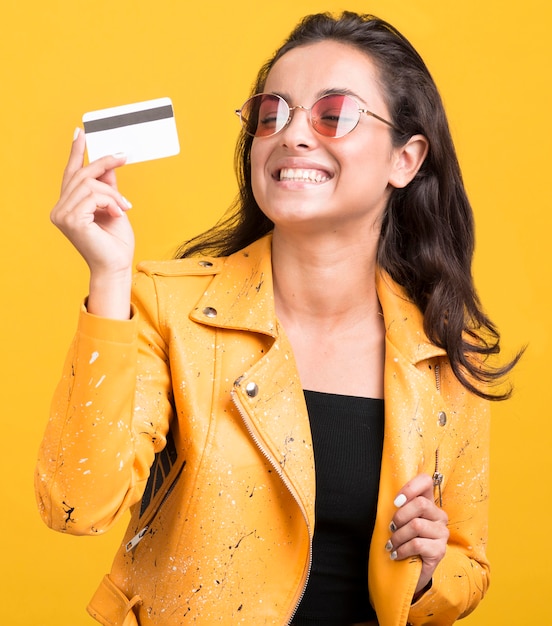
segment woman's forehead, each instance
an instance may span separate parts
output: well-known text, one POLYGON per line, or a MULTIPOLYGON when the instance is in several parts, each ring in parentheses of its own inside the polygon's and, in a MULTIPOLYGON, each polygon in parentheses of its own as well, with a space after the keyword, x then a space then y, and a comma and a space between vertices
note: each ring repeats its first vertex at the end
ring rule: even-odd
POLYGON ((378 72, 376 66, 368 54, 354 46, 331 40, 300 46, 287 52, 274 63, 267 76, 264 91, 293 95, 301 93, 308 93, 312 95, 327 90, 339 89, 356 92, 363 99, 373 100, 375 96, 382 97, 378 81, 378 72))

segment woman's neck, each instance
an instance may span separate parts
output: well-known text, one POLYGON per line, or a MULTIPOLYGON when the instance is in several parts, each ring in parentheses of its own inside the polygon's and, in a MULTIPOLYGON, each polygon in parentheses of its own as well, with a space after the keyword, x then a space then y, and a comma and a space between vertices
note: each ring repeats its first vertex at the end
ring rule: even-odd
POLYGON ((272 256, 275 300, 278 314, 287 317, 300 317, 331 326, 350 317, 357 317, 361 310, 366 314, 380 311, 375 285, 377 238, 359 243, 358 235, 352 242, 334 233, 307 237, 287 234, 275 229, 272 242, 272 256))
POLYGON ((383 398, 384 325, 375 286, 376 257, 376 245, 349 243, 327 235, 323 238, 310 237, 305 242, 275 230, 273 237, 273 267, 276 314, 291 343, 303 387, 310 390, 378 398, 383 398))

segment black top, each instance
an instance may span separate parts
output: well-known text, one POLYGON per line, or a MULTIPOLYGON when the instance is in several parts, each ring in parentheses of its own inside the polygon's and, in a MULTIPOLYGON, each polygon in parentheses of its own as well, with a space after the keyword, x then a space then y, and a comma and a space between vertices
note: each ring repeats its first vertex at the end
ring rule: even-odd
POLYGON ((383 400, 305 391, 313 442, 316 472, 315 524, 312 567, 305 593, 293 620, 293 626, 340 626, 375 619, 376 615, 370 604, 368 594, 368 552, 375 521, 383 441, 384 407, 383 400))

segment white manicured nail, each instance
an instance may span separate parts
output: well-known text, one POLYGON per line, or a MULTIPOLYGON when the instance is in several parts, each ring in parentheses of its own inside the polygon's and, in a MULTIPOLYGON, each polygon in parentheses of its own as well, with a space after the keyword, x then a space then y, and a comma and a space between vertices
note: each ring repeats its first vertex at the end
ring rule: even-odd
POLYGON ((82 130, 78 127, 76 127, 73 136, 73 141, 74 141, 78 138, 80 134, 80 130, 82 130))
POLYGON ((391 552, 390 557, 391 560, 396 560, 398 555, 396 551, 392 551, 394 552, 391 552))
POLYGON ((132 208, 132 205, 123 195, 122 198, 124 202, 125 203, 127 208, 130 209, 132 208))
POLYGON ((407 500, 407 498, 404 494, 400 494, 395 498, 394 503, 394 505, 398 508, 399 508, 405 504, 407 500))

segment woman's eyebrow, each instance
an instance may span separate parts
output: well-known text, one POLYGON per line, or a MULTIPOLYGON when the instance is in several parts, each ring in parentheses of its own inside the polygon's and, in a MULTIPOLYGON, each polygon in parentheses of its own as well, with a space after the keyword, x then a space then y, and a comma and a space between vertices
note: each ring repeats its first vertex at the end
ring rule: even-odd
POLYGON ((367 104, 365 100, 358 95, 359 94, 350 89, 345 87, 341 88, 337 87, 338 88, 328 88, 318 92, 318 98, 323 97, 327 95, 346 95, 351 97, 357 101, 363 102, 361 103, 367 104))

